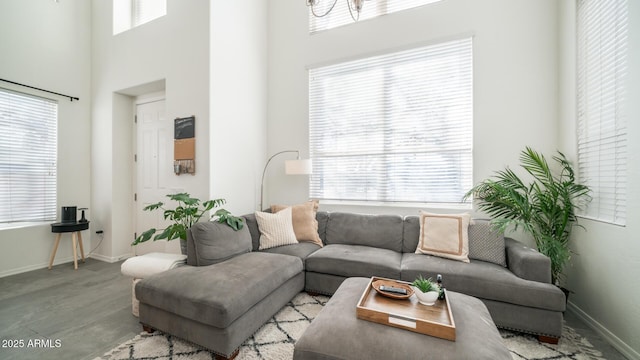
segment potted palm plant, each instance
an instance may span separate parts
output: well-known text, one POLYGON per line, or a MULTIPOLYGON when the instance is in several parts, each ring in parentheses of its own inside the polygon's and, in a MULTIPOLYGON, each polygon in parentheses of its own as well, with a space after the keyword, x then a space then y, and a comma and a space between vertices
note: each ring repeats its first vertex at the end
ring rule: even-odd
POLYGON ((574 172, 571 165, 564 155, 560 151, 552 158, 557 164, 557 171, 553 171, 544 156, 527 146, 520 154, 520 165, 533 179, 528 185, 509 168, 496 172, 494 178, 485 180, 475 186, 466 194, 465 198, 473 197, 477 202, 479 209, 490 215, 493 228, 502 233, 509 229, 516 230, 520 228, 534 238, 538 251, 550 258, 551 264, 552 282, 557 286, 564 268, 570 259, 570 252, 568 242, 573 226, 577 225, 576 210, 591 199, 588 186, 576 183, 574 172))
MULTIPOLYGON (((202 202, 199 199, 191 197, 188 193, 169 194, 167 197, 171 200, 175 201, 179 204, 173 209, 165 209, 163 201, 143 207, 143 211, 154 211, 160 209, 164 211, 163 215, 165 220, 169 220, 173 222, 165 228, 157 235, 158 229, 154 228, 148 229, 138 236, 132 244, 134 246, 147 241, 153 238, 154 241, 164 239, 169 240, 180 239, 182 253, 186 255, 186 245, 187 231, 190 227, 201 219, 205 213, 226 203, 226 199, 219 199, 209 200, 202 202)), ((213 219, 221 223, 225 223, 236 231, 241 229, 244 225, 243 219, 235 216, 225 209, 218 209, 212 216, 213 219)))

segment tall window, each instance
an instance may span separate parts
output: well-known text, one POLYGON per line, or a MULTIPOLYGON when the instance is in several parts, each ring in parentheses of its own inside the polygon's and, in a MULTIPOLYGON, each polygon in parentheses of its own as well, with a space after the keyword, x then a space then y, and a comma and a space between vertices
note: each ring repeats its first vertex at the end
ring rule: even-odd
POLYGON ((113 0, 113 33, 114 35, 167 15, 167 9, 166 0, 113 0))
POLYGON ((42 98, 6 90, 0 88, 0 223, 31 221, 50 221, 56 218, 56 197, 57 125, 57 102, 42 98))
MULTIPOLYGON (((312 33, 353 23, 353 20, 350 14, 348 5, 350 0, 337 0, 334 6, 334 0, 317 0, 317 4, 313 7, 317 15, 324 15, 333 5, 333 9, 325 16, 321 17, 314 16, 310 9, 309 13, 309 32, 312 33)), ((378 1, 365 1, 358 19, 363 20, 371 18, 436 2, 442 0, 380 0, 378 1)), ((357 16, 355 11, 353 11, 354 16, 357 16)))
POLYGON ((578 0, 577 11, 577 92, 578 164, 580 180, 593 190, 593 199, 586 210, 584 216, 617 224, 624 225, 626 221, 627 157, 627 100, 626 82, 628 71, 628 10, 627 0, 578 0))
POLYGON ((310 183, 310 196, 319 199, 384 202, 439 203, 461 203, 463 195, 472 187, 472 39, 466 38, 449 42, 312 69, 309 74, 310 153, 313 160, 313 172, 310 183))

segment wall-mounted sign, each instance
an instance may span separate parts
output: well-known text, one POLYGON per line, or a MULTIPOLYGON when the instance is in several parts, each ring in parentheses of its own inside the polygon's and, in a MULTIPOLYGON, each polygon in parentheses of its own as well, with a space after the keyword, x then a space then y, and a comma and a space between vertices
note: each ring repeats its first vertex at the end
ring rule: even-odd
POLYGON ((184 173, 195 174, 195 116, 179 118, 174 119, 174 174, 179 175, 184 173))
POLYGON ((176 118, 174 122, 174 139, 178 139, 193 138, 195 137, 195 115, 190 117, 182 118, 176 118))

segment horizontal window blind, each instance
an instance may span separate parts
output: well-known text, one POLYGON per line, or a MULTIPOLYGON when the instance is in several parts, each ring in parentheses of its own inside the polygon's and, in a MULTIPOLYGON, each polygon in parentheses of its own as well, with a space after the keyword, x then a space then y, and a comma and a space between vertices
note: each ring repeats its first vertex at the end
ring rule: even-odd
POLYGON ((580 181, 591 188, 593 199, 584 211, 584 216, 621 225, 626 224, 627 152, 627 113, 626 109, 627 95, 625 84, 628 74, 628 6, 626 0, 579 0, 577 5, 577 108, 578 150, 578 170, 580 181))
POLYGON ((0 223, 28 221, 52 221, 56 219, 56 191, 57 177, 56 173, 57 151, 57 102, 42 98, 6 90, 0 88, 0 223))
POLYGON ((461 203, 463 195, 472 187, 472 134, 473 119, 472 88, 472 39, 466 38, 459 40, 317 68, 309 70, 309 100, 310 152, 313 162, 313 174, 310 180, 310 194, 311 198, 358 201, 432 203, 461 203))
MULTIPOLYGON (((349 11, 350 0, 316 0, 316 5, 309 9, 309 31, 312 33, 345 25, 354 21, 349 11), (320 17, 314 16, 313 12, 320 16, 327 13, 332 7, 332 9, 327 15, 320 17)), ((436 2, 442 0, 379 0, 375 1, 364 1, 359 17, 352 4, 353 17, 359 20, 364 20, 387 14, 420 6, 436 2)))

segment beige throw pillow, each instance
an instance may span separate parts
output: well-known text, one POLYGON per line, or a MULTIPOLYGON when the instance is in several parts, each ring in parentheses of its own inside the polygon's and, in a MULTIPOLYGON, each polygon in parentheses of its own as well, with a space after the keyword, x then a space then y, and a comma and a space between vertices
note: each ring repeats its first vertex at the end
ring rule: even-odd
POLYGON ((469 253, 468 229, 470 221, 470 214, 431 214, 420 210, 420 233, 419 242, 417 247, 415 253, 427 254, 460 261, 469 263, 468 253, 469 253))
POLYGON ((260 233, 260 241, 259 250, 271 248, 286 245, 298 243, 293 229, 292 218, 292 212, 290 207, 289 207, 275 214, 256 211, 255 215, 260 233))
MULTIPOLYGON (((309 202, 291 206, 292 214, 293 229, 297 240, 300 242, 310 242, 318 245, 322 247, 323 244, 318 234, 318 223, 316 219, 316 215, 318 207, 318 201, 307 201, 309 202)), ((288 207, 285 205, 272 205, 270 210, 274 213, 277 213, 288 207)))

